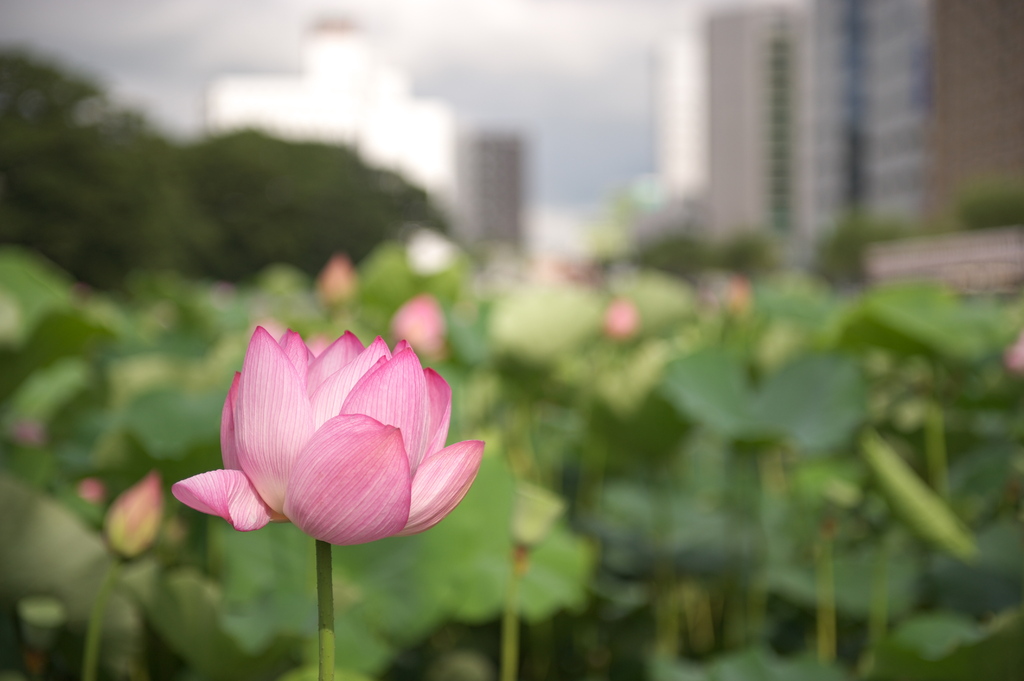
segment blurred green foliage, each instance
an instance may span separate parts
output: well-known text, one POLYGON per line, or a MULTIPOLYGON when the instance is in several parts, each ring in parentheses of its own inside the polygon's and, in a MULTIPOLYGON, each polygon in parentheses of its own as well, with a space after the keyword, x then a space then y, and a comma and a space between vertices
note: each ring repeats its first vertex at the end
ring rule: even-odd
POLYGON ((1017 176, 1006 176, 978 180, 965 186, 958 196, 956 202, 956 218, 965 229, 979 229, 1016 226, 1024 226, 1024 178, 1017 176))
MULTIPOLYGON (((117 298, 76 288, 71 277, 29 250, 0 248, 0 620, 0 669, 25 672, 25 653, 43 654, 49 679, 73 677, 80 661, 86 615, 109 559, 98 530, 108 500, 155 468, 165 483, 220 466, 218 419, 222 402, 255 323, 333 337, 352 327, 365 343, 388 330, 390 317, 405 299, 426 290, 438 297, 448 321, 447 352, 434 366, 454 388, 451 441, 475 437, 488 441, 481 473, 463 503, 437 527, 421 535, 334 550, 339 676, 350 681, 495 677, 501 612, 510 570, 512 499, 518 479, 543 486, 566 500, 568 515, 533 552, 522 588, 523 678, 684 681, 1016 679, 1024 677, 1020 645, 1024 562, 1023 379, 1003 367, 1003 353, 1024 325, 1024 300, 964 298, 933 284, 900 285, 842 298, 816 281, 789 275, 761 279, 751 288, 698 290, 664 273, 636 271, 590 287, 479 289, 464 257, 429 275, 415 273, 403 244, 388 241, 361 262, 359 294, 343 306, 323 307, 307 274, 282 264, 264 270, 243 286, 202 283, 166 274, 136 275, 117 298), (29 651, 16 612, 22 598, 43 596, 60 600, 68 616, 50 649, 29 651), (641 331, 626 341, 603 336, 600 315, 614 297, 627 297, 640 309, 641 331), (88 501, 75 490, 88 477, 104 483, 106 501, 88 501)), ((313 541, 286 523, 246 534, 171 501, 156 549, 125 567, 105 624, 102 671, 106 678, 305 680, 316 666, 313 541)))
POLYGON ((82 282, 101 288, 120 288, 132 271, 164 271, 237 282, 276 262, 286 262, 313 276, 333 252, 345 252, 358 261, 380 242, 396 236, 410 223, 444 229, 444 219, 422 191, 393 173, 368 167, 352 149, 321 144, 284 142, 250 130, 183 144, 160 135, 139 115, 116 108, 94 81, 22 52, 0 52, 0 242, 35 248, 82 282))

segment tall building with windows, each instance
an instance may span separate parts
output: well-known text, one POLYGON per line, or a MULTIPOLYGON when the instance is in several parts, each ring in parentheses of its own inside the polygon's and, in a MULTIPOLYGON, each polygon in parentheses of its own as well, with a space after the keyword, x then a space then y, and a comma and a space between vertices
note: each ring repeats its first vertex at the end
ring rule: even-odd
POLYGON ((706 219, 710 233, 718 238, 751 231, 769 230, 787 242, 800 238, 798 203, 802 186, 802 113, 804 18, 797 6, 748 5, 711 14, 707 28, 708 106, 708 182, 706 219))
POLYGON ((810 184, 805 206, 811 230, 820 236, 828 233, 843 216, 857 209, 876 216, 914 221, 923 216, 928 158, 926 138, 930 117, 930 36, 927 0, 816 0, 811 4, 809 42, 810 96, 808 100, 810 184))
POLYGON ((453 227, 460 240, 471 245, 487 243, 520 246, 522 241, 522 209, 524 205, 526 146, 523 136, 519 132, 509 131, 464 129, 460 135, 457 156, 457 190, 456 201, 458 208, 453 227))
POLYGON ((453 110, 443 101, 414 97, 405 74, 380 60, 363 34, 347 21, 322 21, 313 28, 303 46, 302 72, 295 76, 244 75, 218 78, 207 91, 206 128, 213 133, 252 127, 286 139, 317 141, 354 146, 369 163, 395 170, 429 191, 449 211, 455 195, 457 122, 453 110))
POLYGON ((1024 177, 1024 39, 1020 33, 1024 23, 1024 3, 1019 0, 974 0, 970 2, 934 1, 930 3, 934 36, 933 122, 929 137, 932 160, 928 200, 930 212, 940 213, 949 209, 965 186, 974 181, 996 176, 1024 177))

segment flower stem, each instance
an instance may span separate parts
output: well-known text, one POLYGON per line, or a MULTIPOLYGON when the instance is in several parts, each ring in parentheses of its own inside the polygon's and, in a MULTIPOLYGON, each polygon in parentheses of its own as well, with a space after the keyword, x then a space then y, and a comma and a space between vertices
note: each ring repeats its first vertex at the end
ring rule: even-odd
POLYGON ((333 681, 334 677, 335 642, 335 625, 332 574, 332 544, 316 539, 316 564, 318 607, 319 669, 319 681, 333 681))
POLYGON ((118 557, 114 557, 111 562, 94 602, 87 630, 81 677, 83 681, 95 681, 97 677, 97 672, 100 653, 104 615, 108 601, 119 576, 122 560, 118 557))
POLYGON ((501 668, 500 681, 516 681, 518 674, 519 652, 519 584, 528 567, 528 549, 523 546, 517 546, 513 548, 512 561, 512 569, 507 588, 505 608, 502 625, 501 668))

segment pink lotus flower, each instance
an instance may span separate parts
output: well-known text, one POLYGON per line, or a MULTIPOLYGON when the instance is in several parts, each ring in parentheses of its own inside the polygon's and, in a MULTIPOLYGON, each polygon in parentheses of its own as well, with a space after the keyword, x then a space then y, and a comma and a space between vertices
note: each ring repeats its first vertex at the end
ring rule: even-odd
POLYGON ((106 498, 107 494, 106 486, 100 478, 92 477, 87 477, 80 480, 76 487, 77 494, 82 499, 93 504, 102 504, 106 498))
POLYGON ((236 375, 222 411, 221 440, 224 469, 206 472, 176 483, 171 489, 176 499, 197 510, 225 518, 237 531, 257 530, 272 521, 290 521, 314 538, 338 545, 359 544, 390 536, 415 534, 430 528, 452 511, 465 495, 477 472, 485 443, 469 440, 445 447, 451 411, 451 388, 435 371, 423 369, 415 352, 405 343, 398 344, 393 355, 381 337, 365 348, 350 331, 315 356, 297 333, 287 331, 278 343, 264 328, 255 329, 240 373, 236 375))
POLYGON ((604 333, 610 338, 616 340, 625 340, 630 338, 638 332, 640 327, 640 315, 636 306, 629 298, 619 297, 613 300, 606 309, 604 317, 604 333))
POLYGON ((125 558, 133 558, 148 549, 156 541, 163 515, 163 496, 160 473, 152 471, 142 480, 126 490, 114 500, 105 517, 104 531, 109 547, 125 558))
POLYGON ((322 301, 328 305, 340 305, 347 302, 353 298, 358 286, 358 275, 347 254, 339 253, 333 255, 318 275, 316 285, 318 293, 322 301))
POLYGON ((392 335, 397 339, 404 339, 415 349, 430 358, 440 358, 444 352, 446 333, 446 322, 440 305, 434 296, 425 293, 413 297, 401 306, 392 319, 391 326, 392 335))

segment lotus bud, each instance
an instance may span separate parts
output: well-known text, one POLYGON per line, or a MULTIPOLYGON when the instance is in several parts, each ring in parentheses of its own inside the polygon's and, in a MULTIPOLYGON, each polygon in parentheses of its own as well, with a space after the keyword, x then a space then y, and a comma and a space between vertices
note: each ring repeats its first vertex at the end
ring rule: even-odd
POLYGON ((561 497, 541 487, 520 481, 516 486, 512 519, 512 536, 517 547, 532 548, 545 539, 550 532, 554 523, 561 515, 565 508, 565 503, 561 497))
POLYGON ((124 558, 133 558, 150 548, 156 539, 161 524, 163 511, 163 496, 160 474, 156 471, 151 471, 144 479, 121 494, 112 504, 106 515, 104 529, 107 542, 111 549, 124 558))
POLYGON ((349 302, 354 296, 358 287, 358 275, 349 257, 343 253, 333 254, 318 276, 316 284, 317 290, 321 300, 328 306, 337 306, 349 302))
POLYGON ((11 437, 17 444, 28 447, 39 448, 45 446, 48 440, 47 432, 45 424, 35 419, 19 419, 12 424, 10 430, 11 437))
POLYGON ((406 302, 395 314, 391 323, 392 336, 397 340, 405 340, 416 352, 433 359, 441 358, 444 354, 446 334, 446 324, 443 311, 435 297, 429 294, 421 294, 406 302))
POLYGON ((634 336, 639 331, 641 322, 639 312, 635 304, 627 298, 619 297, 613 300, 605 310, 603 328, 606 336, 614 340, 626 340, 634 336))
POLYGON ((90 503, 97 505, 102 504, 105 500, 107 496, 107 492, 105 484, 99 478, 93 477, 86 477, 79 481, 76 487, 76 492, 80 498, 90 503))
POLYGON ((752 292, 750 283, 748 279, 742 276, 737 275, 730 278, 727 291, 727 298, 726 302, 727 308, 732 314, 739 316, 745 315, 751 307, 752 301, 752 292))
POLYGON ((1015 342, 1004 353, 1004 365, 1008 372, 1019 375, 1024 375, 1024 331, 1022 331, 1015 342))

